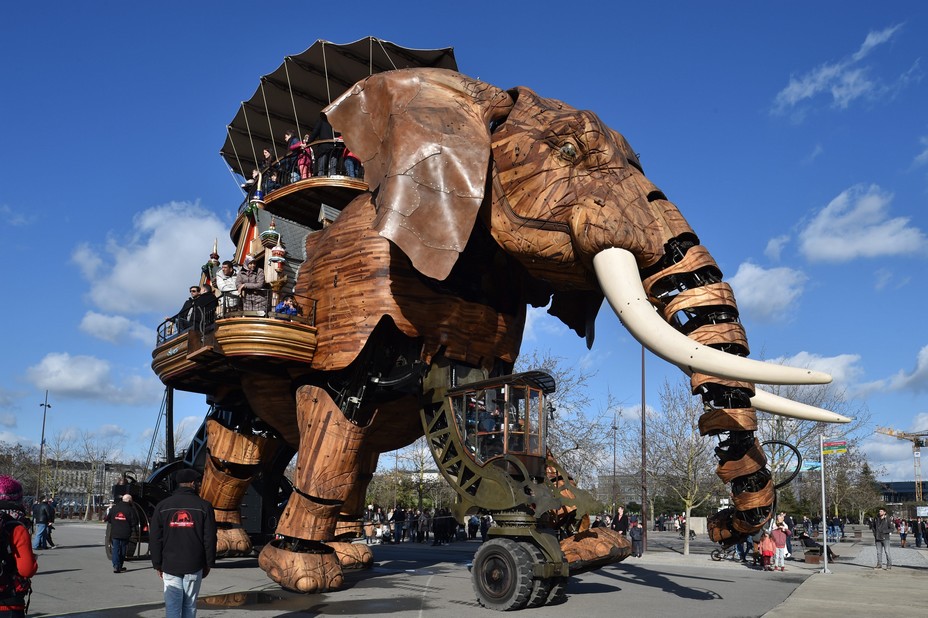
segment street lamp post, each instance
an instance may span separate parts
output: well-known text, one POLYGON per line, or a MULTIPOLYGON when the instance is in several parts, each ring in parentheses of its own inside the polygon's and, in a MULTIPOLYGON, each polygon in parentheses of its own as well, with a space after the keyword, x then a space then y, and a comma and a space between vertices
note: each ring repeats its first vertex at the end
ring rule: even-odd
POLYGON ((647 535, 649 524, 647 505, 648 504, 647 483, 647 456, 646 425, 646 405, 645 397, 646 387, 645 364, 645 348, 642 344, 641 353, 641 494, 642 498, 641 511, 642 541, 642 550, 647 551, 647 535))
POLYGON ((616 513, 617 507, 616 480, 617 468, 616 464, 617 438, 617 432, 618 428, 617 423, 617 410, 614 410, 614 416, 612 429, 613 437, 613 455, 612 478, 612 513, 616 513))
POLYGON ((42 479, 45 437, 45 431, 47 412, 51 406, 48 402, 48 390, 45 390, 45 403, 39 403, 40 407, 43 407, 43 417, 41 435, 40 449, 38 467, 38 475, 36 485, 35 501, 38 502, 40 496, 40 492, 42 479))

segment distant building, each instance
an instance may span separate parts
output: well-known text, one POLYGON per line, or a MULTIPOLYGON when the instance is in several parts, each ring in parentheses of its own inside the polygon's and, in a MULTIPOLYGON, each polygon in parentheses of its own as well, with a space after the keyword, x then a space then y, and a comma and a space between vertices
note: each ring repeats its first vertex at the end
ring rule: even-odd
POLYGON ((145 479, 145 472, 127 464, 113 463, 94 464, 87 462, 49 459, 45 461, 43 468, 43 493, 54 498, 62 511, 63 507, 85 508, 89 499, 92 506, 106 505, 112 496, 112 487, 120 481, 124 473, 128 473, 140 481, 145 479))
POLYGON ((606 505, 611 506, 615 498, 617 505, 624 506, 632 502, 641 504, 641 476, 637 473, 631 474, 599 475, 597 479, 596 498, 606 505))
MULTIPOLYGON (((915 503, 916 497, 915 481, 908 481, 888 482, 880 481, 879 483, 883 502, 889 504, 915 503)), ((923 493, 926 488, 923 482, 923 493)))

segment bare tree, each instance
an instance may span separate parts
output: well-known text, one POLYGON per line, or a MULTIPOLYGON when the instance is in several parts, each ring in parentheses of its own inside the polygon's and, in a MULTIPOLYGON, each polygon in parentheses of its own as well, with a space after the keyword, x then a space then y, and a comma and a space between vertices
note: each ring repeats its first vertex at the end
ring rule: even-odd
MULTIPOLYGON (((714 496, 724 495, 724 487, 714 472, 717 462, 714 452, 717 438, 699 435, 698 420, 704 410, 700 399, 691 395, 688 381, 682 380, 673 384, 665 380, 659 393, 660 411, 647 410, 647 444, 650 479, 657 479, 664 489, 674 495, 683 503, 685 519, 690 522, 692 510, 701 505, 714 496)), ((624 462, 626 469, 640 469, 640 427, 639 418, 632 421, 626 420, 623 443, 627 451, 627 458, 624 462)), ((689 554, 689 536, 684 534, 684 554, 689 554)))
POLYGON ((415 489, 417 501, 417 508, 421 511, 424 506, 424 498, 434 490, 437 485, 447 483, 437 472, 435 463, 425 437, 422 436, 410 445, 400 450, 398 457, 408 478, 412 483, 415 489))
POLYGON ((21 482, 25 495, 32 495, 37 491, 38 469, 39 451, 38 447, 26 447, 20 444, 12 444, 5 442, 0 442, 0 473, 12 476, 21 482))
MULTIPOLYGON (((853 422, 843 425, 828 423, 805 421, 772 415, 762 411, 757 412, 758 424, 757 437, 762 442, 774 441, 785 442, 794 446, 805 457, 818 456, 820 435, 841 439, 851 439, 869 424, 870 414, 865 405, 848 398, 845 390, 831 384, 824 386, 763 386, 767 390, 782 397, 852 417, 853 422)), ((776 480, 792 471, 798 463, 792 450, 779 444, 770 444, 765 448, 770 468, 776 480)))
POLYGON ((542 354, 535 352, 519 357, 515 371, 543 370, 555 378, 556 392, 547 398, 554 408, 552 416, 548 419, 547 446, 557 460, 579 485, 591 485, 595 479, 596 472, 605 470, 606 461, 611 462, 613 413, 618 404, 610 393, 604 405, 594 408, 588 392, 589 382, 597 373, 565 362, 564 358, 552 355, 549 351, 542 354))
POLYGON ((60 469, 62 462, 73 457, 76 440, 72 431, 58 431, 46 442, 45 453, 45 463, 42 468, 43 472, 42 486, 48 494, 59 495, 63 480, 60 469), (49 461, 54 462, 49 465, 49 461))
POLYGON ((108 461, 112 462, 119 450, 116 439, 109 437, 102 437, 92 432, 82 431, 77 439, 77 455, 90 467, 90 473, 85 479, 86 507, 84 519, 89 521, 92 517, 92 507, 96 495, 103 495, 109 491, 105 484, 105 463, 108 461))

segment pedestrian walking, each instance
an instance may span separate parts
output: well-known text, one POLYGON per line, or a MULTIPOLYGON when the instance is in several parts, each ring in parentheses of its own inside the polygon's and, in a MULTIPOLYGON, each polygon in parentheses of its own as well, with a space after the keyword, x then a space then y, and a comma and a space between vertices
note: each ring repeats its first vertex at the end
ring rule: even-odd
POLYGON ((110 525, 111 557, 114 573, 120 573, 127 570, 124 564, 128 543, 134 532, 138 527, 138 517, 134 508, 131 495, 127 493, 122 496, 121 500, 108 511, 105 520, 110 525))
POLYGON ((193 469, 182 469, 174 475, 178 487, 173 494, 156 505, 150 522, 150 552, 153 566, 163 581, 166 618, 196 618, 196 602, 202 580, 207 577, 215 562, 217 538, 215 516, 212 505, 196 494, 195 485, 199 475, 193 469))
POLYGON ((878 512, 878 517, 871 522, 870 526, 874 535, 877 557, 877 565, 873 568, 878 569, 884 568, 888 570, 891 569, 892 563, 889 549, 890 547, 890 538, 894 527, 885 509, 880 508, 878 512), (885 552, 886 565, 883 567, 883 555, 885 552))
POLYGON ((43 496, 41 500, 33 504, 32 509, 32 519, 35 526, 35 531, 32 543, 32 550, 43 550, 48 549, 47 538, 47 528, 49 524, 49 512, 46 503, 46 498, 43 496))
POLYGON ((37 573, 37 562, 32 549, 26 524, 28 520, 25 507, 22 502, 22 485, 12 477, 7 475, 0 475, 0 566, 0 616, 15 618, 25 617, 31 593, 31 578, 37 573))

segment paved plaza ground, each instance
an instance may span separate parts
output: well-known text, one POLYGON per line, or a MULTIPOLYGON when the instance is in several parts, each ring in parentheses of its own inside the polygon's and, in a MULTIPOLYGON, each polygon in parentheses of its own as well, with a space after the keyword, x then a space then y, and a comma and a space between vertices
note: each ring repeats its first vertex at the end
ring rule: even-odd
MULTIPOLYGON (((693 542, 691 555, 682 556, 682 540, 673 533, 651 533, 645 556, 571 578, 566 604, 522 611, 529 618, 576 616, 639 616, 705 618, 760 616, 790 618, 841 616, 926 616, 923 590, 928 582, 928 549, 892 547, 894 569, 874 571, 875 550, 866 531, 860 541, 849 540, 835 546, 840 559, 830 566, 831 574, 820 573, 823 566, 788 560, 786 572, 765 572, 732 560, 713 562, 708 555, 715 546, 702 537, 693 542)), ((222 560, 202 585, 198 617, 261 618, 276 616, 464 616, 472 618, 501 615, 478 606, 474 597, 468 567, 479 542, 471 541, 438 547, 414 543, 374 546, 375 568, 347 574, 345 589, 329 594, 302 595, 280 590, 258 567, 255 557, 222 560)), ((114 574, 103 549, 104 526, 98 523, 60 522, 54 536, 60 548, 39 552, 40 571, 36 578, 29 616, 127 617, 154 618, 164 615, 160 581, 146 560, 128 562, 127 573, 114 574)))

